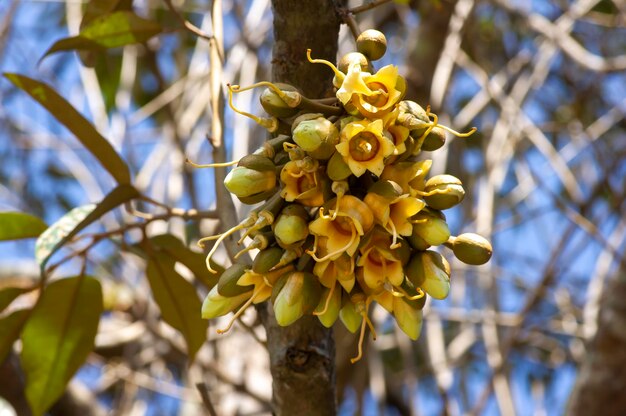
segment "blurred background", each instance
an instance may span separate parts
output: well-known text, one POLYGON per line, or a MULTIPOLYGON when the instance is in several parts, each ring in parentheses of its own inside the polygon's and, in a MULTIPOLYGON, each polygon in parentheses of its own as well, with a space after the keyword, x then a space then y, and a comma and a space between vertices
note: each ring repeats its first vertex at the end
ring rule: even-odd
MULTIPOLYGON (((626 272, 626 4, 620 0, 485 1, 475 0, 415 0, 384 3, 360 12, 361 1, 348 1, 360 29, 376 28, 388 36, 388 54, 376 65, 396 64, 408 82, 407 98, 431 107, 443 123, 463 132, 475 125, 479 131, 468 139, 449 139, 442 151, 434 152, 432 174, 449 173, 462 179, 467 192, 464 202, 446 213, 453 235, 473 230, 491 239, 495 254, 486 266, 468 267, 448 256, 452 266, 452 289, 448 300, 427 303, 421 339, 412 343, 380 308, 372 311, 380 339, 368 343, 366 357, 355 365, 348 363, 355 350, 355 337, 336 325, 337 373, 341 414, 390 415, 470 414, 483 415, 562 415, 577 379, 594 350, 592 341, 602 328, 599 311, 611 301, 610 285, 626 272)), ((171 30, 142 44, 113 49, 91 56, 93 67, 83 66, 76 52, 58 53, 38 61, 56 40, 78 33, 84 5, 80 0, 9 0, 0 2, 0 72, 15 72, 49 83, 93 123, 130 164, 136 188, 166 206, 209 211, 216 209, 213 171, 185 165, 186 156, 198 163, 210 163, 212 150, 206 138, 211 129, 209 41, 179 29, 181 23, 162 0, 135 0, 133 10, 171 30)), ((113 240, 105 241, 89 252, 87 268, 103 285, 107 311, 100 324, 95 350, 72 382, 71 393, 94 404, 93 414, 148 415, 196 415, 205 411, 194 382, 205 382, 218 415, 267 414, 272 395, 264 330, 251 308, 227 335, 215 335, 223 321, 211 322, 207 340, 193 365, 187 366, 179 334, 158 320, 158 312, 146 286, 145 261, 113 240)), ((76 139, 28 96, 0 77, 0 210, 32 212, 50 224, 74 207, 102 200, 114 183, 76 139)), ((272 16, 270 0, 224 0, 224 83, 247 85, 271 78, 272 16)), ((36 281, 40 271, 33 257, 34 241, 0 243, 0 288, 14 281, 36 281)), ((264 130, 226 108, 224 119, 227 159, 236 160, 258 147, 267 138, 264 130)), ((172 233, 193 248, 198 238, 214 233, 219 222, 209 216, 188 222, 180 218, 150 222, 147 234, 172 233)), ((210 1, 171 1, 172 5, 201 31, 211 34, 210 1)), ((235 105, 242 110, 262 114, 256 92, 236 94, 235 105)), ((136 221, 129 213, 117 211, 102 218, 101 231, 136 221)), ((354 50, 354 40, 346 26, 341 25, 339 55, 354 50)), ((55 271, 55 276, 74 275, 81 264, 69 260, 55 271)), ((129 246, 141 236, 132 229, 122 238, 129 246)), ((239 218, 249 209, 237 203, 239 218)), ((226 252, 218 252, 217 261, 226 262, 226 252)), ((192 277, 182 266, 179 273, 192 277)))

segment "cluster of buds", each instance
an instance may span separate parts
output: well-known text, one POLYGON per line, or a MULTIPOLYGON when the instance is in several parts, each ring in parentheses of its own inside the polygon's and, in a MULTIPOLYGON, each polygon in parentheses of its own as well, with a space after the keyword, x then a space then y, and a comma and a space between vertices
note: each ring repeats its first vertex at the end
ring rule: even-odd
POLYGON ((230 324, 218 333, 226 332, 247 307, 271 299, 277 322, 286 327, 306 314, 313 314, 328 328, 339 319, 353 334, 360 329, 358 353, 353 362, 361 358, 365 331, 369 327, 375 340, 375 330, 367 314, 373 303, 378 303, 392 315, 401 329, 412 339, 418 339, 422 323, 422 311, 427 297, 444 299, 450 290, 450 267, 444 256, 431 248, 443 244, 462 262, 477 265, 488 262, 492 250, 488 241, 473 233, 451 236, 443 211, 461 203, 465 193, 461 180, 451 175, 437 175, 427 179, 432 160, 419 158, 422 151, 435 151, 445 143, 446 132, 465 138, 476 130, 461 134, 439 123, 437 116, 413 101, 404 100, 406 85, 396 66, 387 65, 374 72, 372 62, 382 57, 386 49, 385 36, 377 30, 367 30, 357 38, 357 50, 342 57, 337 66, 325 60, 311 58, 311 50, 306 51, 309 62, 328 65, 334 72, 335 97, 314 100, 305 97, 295 88, 286 84, 262 82, 249 87, 229 86, 229 103, 234 111, 252 118, 274 135, 263 147, 238 161, 225 180, 225 187, 245 204, 263 203, 252 211, 239 225, 219 235, 205 238, 200 241, 217 240, 207 257, 207 267, 212 271, 210 260, 222 239, 241 231, 240 243, 252 239, 237 255, 258 249, 252 265, 235 263, 226 270, 204 301, 202 312, 204 319, 235 312, 230 324), (270 117, 259 117, 237 110, 232 103, 232 94, 262 86, 261 103, 270 117))

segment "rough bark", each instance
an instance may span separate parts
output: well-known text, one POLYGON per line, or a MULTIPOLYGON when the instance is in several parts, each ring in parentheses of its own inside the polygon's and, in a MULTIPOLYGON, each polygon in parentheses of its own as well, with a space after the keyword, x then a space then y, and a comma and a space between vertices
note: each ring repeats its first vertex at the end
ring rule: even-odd
POLYGON ((567 413, 568 415, 579 416, 597 414, 605 416, 622 415, 626 414, 626 348, 626 304, 624 300, 626 296, 626 270, 622 269, 615 280, 606 287, 603 296, 603 300, 598 320, 598 332, 589 347, 587 358, 582 364, 576 385, 572 393, 567 413))
MULTIPOLYGON (((331 416, 336 414, 335 373, 334 359, 335 349, 332 331, 322 326, 316 317, 306 316, 288 327, 280 327, 276 322, 271 305, 267 305, 261 314, 267 333, 271 370, 273 381, 273 395, 274 411, 276 415, 318 415, 331 416)), ((273 0, 275 45, 273 50, 272 75, 274 81, 286 82, 297 87, 309 98, 317 98, 332 95, 332 70, 322 65, 310 64, 306 58, 306 49, 310 48, 314 57, 335 61, 337 52, 338 36, 340 21, 336 11, 335 2, 331 0, 319 0, 302 2, 286 0, 273 0)))

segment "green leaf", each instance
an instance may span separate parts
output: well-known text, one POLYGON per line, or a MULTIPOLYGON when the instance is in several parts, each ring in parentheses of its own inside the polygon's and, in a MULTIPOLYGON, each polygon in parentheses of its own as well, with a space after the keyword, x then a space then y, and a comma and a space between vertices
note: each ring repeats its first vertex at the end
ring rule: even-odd
POLYGON ((186 341, 190 362, 194 359, 195 355, 206 339, 207 322, 200 317, 201 303, 194 286, 174 270, 175 262, 167 257, 157 256, 148 260, 146 273, 156 302, 159 306, 164 321, 181 332, 186 341))
POLYGON ((84 362, 88 354, 92 351, 100 317, 103 310, 102 292, 100 284, 96 279, 86 276, 80 276, 55 281, 46 287, 33 311, 22 332, 22 347, 21 360, 26 379, 26 395, 34 416, 42 415, 64 392, 67 383, 84 362))
POLYGON ((162 32, 162 27, 156 22, 144 19, 129 11, 117 11, 112 13, 96 17, 83 27, 77 36, 62 39, 54 43, 46 52, 43 57, 45 57, 55 52, 73 50, 99 50, 118 47, 126 45, 144 42, 156 35, 162 32))
POLYGON ((98 204, 90 204, 75 208, 66 214, 60 219, 46 230, 38 239, 35 246, 35 256, 42 270, 52 254, 62 246, 81 230, 101 217, 106 213, 116 207, 138 196, 139 192, 133 187, 129 185, 120 185, 112 191, 98 204))
POLYGON ((129 10, 132 4, 132 0, 90 0, 86 5, 80 27, 81 29, 86 26, 95 19, 103 15, 108 14, 116 10, 129 10))
POLYGON ((24 325, 29 316, 30 310, 26 309, 18 310, 0 319, 0 363, 4 362, 7 355, 11 350, 13 343, 17 340, 24 325))
POLYGON ((38 236, 48 227, 40 218, 26 213, 18 212, 0 212, 0 241, 7 240, 12 240, 29 238, 33 238, 38 236))
POLYGON ((18 87, 26 92, 39 103, 75 135, 85 148, 92 153, 119 184, 130 184, 130 173, 129 168, 112 146, 93 126, 90 122, 86 119, 67 101, 48 85, 33 79, 14 73, 4 73, 5 77, 18 87))
POLYGON ((218 273, 214 274, 210 273, 207 268, 204 254, 193 251, 177 238, 170 234, 164 234, 149 238, 153 246, 164 252, 175 260, 181 263, 189 269, 199 281, 203 283, 209 289, 215 285, 224 268, 211 260, 211 265, 218 273))
POLYGON ((32 291, 34 287, 29 288, 15 287, 8 287, 0 290, 0 313, 19 296, 25 293, 32 291))

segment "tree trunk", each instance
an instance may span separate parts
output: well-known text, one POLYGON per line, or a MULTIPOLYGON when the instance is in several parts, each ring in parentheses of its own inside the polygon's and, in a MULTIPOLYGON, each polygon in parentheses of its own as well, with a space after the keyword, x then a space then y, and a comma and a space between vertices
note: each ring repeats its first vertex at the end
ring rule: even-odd
POLYGON ((598 319, 598 332, 589 347, 587 358, 580 368, 577 382, 571 397, 567 413, 568 415, 579 416, 597 414, 605 416, 617 416, 626 414, 626 348, 626 305, 623 301, 626 297, 626 271, 622 268, 616 279, 606 286, 603 294, 602 303, 598 319))
MULTIPOLYGON (((335 374, 335 348, 332 331, 323 327, 316 317, 307 315, 288 327, 280 327, 276 322, 271 305, 267 304, 261 315, 267 334, 271 371, 273 379, 273 393, 274 411, 276 415, 336 415, 335 374)), ((288 83, 300 89, 304 95, 310 98, 317 98, 332 95, 332 72, 326 66, 308 63, 305 49, 310 48, 314 57, 336 61, 340 20, 333 0, 305 1, 273 0, 275 43, 273 53, 272 72, 274 81, 288 83)))

